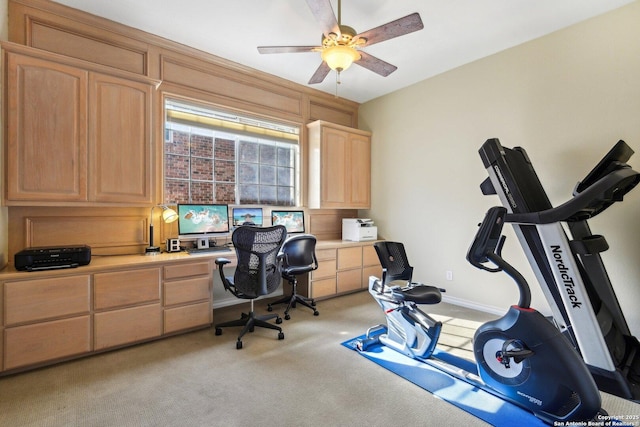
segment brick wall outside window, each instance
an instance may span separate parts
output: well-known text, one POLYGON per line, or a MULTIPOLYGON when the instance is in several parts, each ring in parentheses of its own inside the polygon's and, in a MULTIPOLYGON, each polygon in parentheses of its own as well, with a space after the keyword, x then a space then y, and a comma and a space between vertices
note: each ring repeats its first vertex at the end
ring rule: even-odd
POLYGON ((293 143, 274 142, 254 137, 236 136, 231 133, 224 133, 198 127, 194 121, 194 126, 168 123, 165 130, 164 157, 164 202, 172 204, 189 203, 263 204, 285 206, 292 206, 296 204, 296 195, 298 156, 297 145, 293 143))

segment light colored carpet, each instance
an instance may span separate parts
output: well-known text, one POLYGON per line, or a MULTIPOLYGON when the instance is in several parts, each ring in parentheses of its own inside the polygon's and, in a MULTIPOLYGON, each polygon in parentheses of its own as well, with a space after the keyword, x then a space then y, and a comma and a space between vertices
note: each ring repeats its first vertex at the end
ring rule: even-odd
MULTIPOLYGON (((238 328, 225 329, 223 336, 215 336, 212 328, 106 353, 0 379, 0 426, 352 426, 433 426, 488 425, 478 419, 458 409, 340 345, 343 341, 364 333, 368 327, 385 321, 382 312, 367 292, 360 293, 318 302, 319 317, 314 317, 311 311, 303 307, 291 310, 292 320, 282 322, 286 339, 277 341, 277 331, 258 329, 245 337, 243 350, 234 349, 238 328)), ((493 317, 443 303, 434 309, 445 323, 441 348, 464 355, 470 347, 470 334, 477 323, 493 317)), ((640 413, 640 405, 605 396, 605 408, 612 414, 640 413)), ((219 322, 236 318, 247 305, 214 310, 214 321, 219 322)), ((266 303, 262 301, 256 304, 257 313, 265 312, 266 303)))

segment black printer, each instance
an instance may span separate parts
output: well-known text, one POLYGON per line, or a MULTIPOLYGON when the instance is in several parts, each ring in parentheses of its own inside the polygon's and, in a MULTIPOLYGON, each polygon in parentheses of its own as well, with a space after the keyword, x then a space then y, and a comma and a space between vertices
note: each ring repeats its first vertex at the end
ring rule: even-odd
POLYGON ((86 245, 79 245, 77 246, 53 247, 37 247, 27 248, 15 254, 14 263, 16 270, 23 271, 32 271, 67 268, 72 268, 89 264, 91 260, 91 248, 86 245))

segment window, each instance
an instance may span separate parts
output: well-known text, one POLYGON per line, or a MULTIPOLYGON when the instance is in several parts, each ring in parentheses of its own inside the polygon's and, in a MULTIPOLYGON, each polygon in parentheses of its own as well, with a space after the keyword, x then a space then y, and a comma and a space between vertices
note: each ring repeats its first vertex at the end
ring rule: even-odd
POLYGON ((299 206, 299 128, 235 115, 211 109, 203 106, 167 99, 165 106, 164 176, 165 180, 164 199, 166 203, 208 203, 253 204, 281 206, 299 206))

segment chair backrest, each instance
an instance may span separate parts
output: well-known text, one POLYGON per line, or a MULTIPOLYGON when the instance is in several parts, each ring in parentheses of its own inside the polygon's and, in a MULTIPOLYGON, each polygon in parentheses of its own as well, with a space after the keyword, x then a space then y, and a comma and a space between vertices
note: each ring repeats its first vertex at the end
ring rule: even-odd
POLYGON ((309 234, 302 234, 289 237, 284 243, 280 252, 281 264, 281 268, 283 276, 291 276, 305 273, 318 269, 318 264, 315 252, 316 242, 316 237, 309 234))
POLYGON ((232 242, 235 248, 237 257, 237 265, 234 276, 234 286, 247 297, 254 298, 274 292, 278 288, 281 278, 277 256, 286 237, 286 228, 281 225, 269 227, 241 226, 235 229, 232 235, 232 242))
POLYGON ((409 263, 403 243, 398 242, 384 241, 380 241, 373 244, 383 269, 382 285, 385 285, 390 282, 396 280, 401 280, 412 281, 413 268, 409 263))

